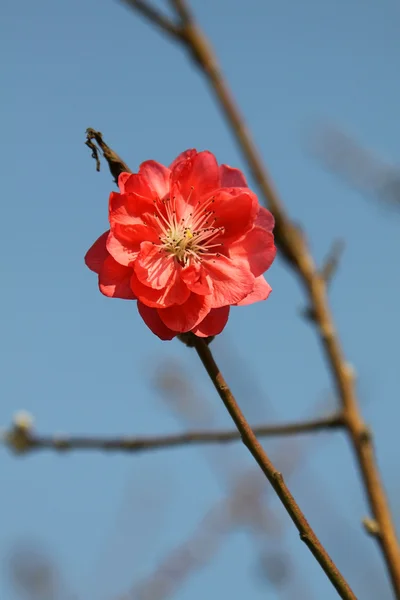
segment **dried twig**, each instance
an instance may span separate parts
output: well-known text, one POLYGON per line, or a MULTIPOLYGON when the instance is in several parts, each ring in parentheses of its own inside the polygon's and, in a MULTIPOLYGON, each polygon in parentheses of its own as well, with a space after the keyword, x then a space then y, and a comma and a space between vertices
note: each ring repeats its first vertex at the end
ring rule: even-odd
MULTIPOLYGON (((50 450, 61 451, 84 450, 119 451, 133 453, 191 445, 210 444, 221 444, 239 441, 241 437, 237 430, 225 430, 219 431, 201 430, 169 435, 133 437, 120 437, 116 438, 68 436, 45 436, 35 434, 31 428, 14 423, 10 431, 2 435, 6 444, 12 451, 20 454, 37 450, 50 450)), ((255 426, 253 430, 260 437, 272 437, 302 434, 339 428, 343 426, 343 420, 338 414, 327 417, 303 422, 287 423, 255 426)))
POLYGON ((323 276, 319 273, 300 229, 291 222, 264 166, 258 152, 219 67, 216 57, 207 39, 197 25, 185 1, 181 0, 170 0, 171 5, 175 8, 179 22, 180 34, 176 39, 180 41, 193 58, 209 84, 235 137, 249 168, 258 184, 268 206, 274 215, 276 223, 275 234, 280 254, 291 266, 299 277, 306 292, 311 313, 342 405, 347 429, 360 470, 372 515, 379 528, 378 540, 384 556, 396 597, 400 599, 400 549, 388 502, 375 458, 371 436, 363 420, 358 403, 353 378, 353 370, 349 367, 342 350, 332 317, 327 296, 327 285, 323 276))
POLYGON ((92 156, 96 162, 96 170, 100 172, 100 161, 98 151, 98 147, 102 151, 103 155, 107 162, 111 173, 114 178, 115 183, 118 183, 118 178, 121 172, 131 172, 128 166, 124 162, 103 140, 102 133, 91 128, 86 129, 86 140, 85 144, 92 150, 92 156))

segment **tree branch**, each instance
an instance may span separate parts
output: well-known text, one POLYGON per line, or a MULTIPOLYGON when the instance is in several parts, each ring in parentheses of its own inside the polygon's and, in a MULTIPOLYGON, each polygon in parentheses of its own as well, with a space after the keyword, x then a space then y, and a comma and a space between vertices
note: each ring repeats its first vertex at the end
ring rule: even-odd
POLYGON ((264 197, 266 204, 274 215, 276 224, 274 232, 281 256, 288 262, 300 279, 307 296, 309 310, 323 349, 345 416, 346 426, 358 464, 372 515, 377 524, 379 535, 375 537, 379 542, 390 576, 396 598, 400 600, 400 549, 388 502, 375 457, 371 435, 367 429, 358 404, 353 378, 353 371, 346 361, 333 321, 327 297, 327 282, 317 269, 301 230, 291 222, 275 189, 240 112, 224 79, 215 55, 208 41, 195 22, 190 10, 184 0, 170 0, 180 21, 181 33, 178 38, 192 57, 205 77, 235 138, 244 158, 264 197))
MULTIPOLYGON (((3 435, 4 442, 10 450, 19 454, 39 450, 69 451, 76 450, 86 450, 119 451, 133 453, 193 445, 216 444, 224 444, 238 441, 242 438, 238 430, 202 431, 190 431, 179 434, 155 436, 126 437, 112 438, 81 436, 45 436, 35 434, 30 425, 16 421, 10 430, 3 435)), ((288 436, 337 429, 341 428, 344 424, 343 418, 339 415, 333 415, 327 417, 303 422, 256 426, 253 431, 260 437, 267 437, 288 436)))
POLYGON ((274 489, 299 532, 300 538, 308 547, 341 597, 346 600, 357 600, 355 595, 342 575, 339 571, 312 529, 285 483, 281 472, 277 471, 259 442, 254 432, 245 418, 230 389, 223 377, 214 359, 209 346, 200 338, 193 336, 194 347, 218 393, 236 426, 243 441, 274 489))
POLYGON ((181 37, 181 31, 180 27, 176 25, 169 19, 145 1, 141 0, 121 0, 130 7, 136 10, 145 18, 157 27, 162 31, 178 39, 181 37))

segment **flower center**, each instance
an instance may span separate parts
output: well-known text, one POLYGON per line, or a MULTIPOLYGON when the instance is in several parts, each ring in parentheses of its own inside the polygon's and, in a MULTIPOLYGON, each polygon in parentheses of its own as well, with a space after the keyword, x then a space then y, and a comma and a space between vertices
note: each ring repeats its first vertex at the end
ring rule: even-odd
MULTIPOLYGON (((160 238, 160 251, 169 254, 173 254, 178 262, 186 267, 191 261, 201 261, 204 256, 219 256, 215 249, 224 243, 215 243, 224 227, 215 227, 216 220, 215 211, 210 208, 214 202, 214 196, 203 202, 200 201, 193 207, 188 204, 184 215, 178 222, 176 214, 176 206, 175 197, 161 200, 164 210, 160 210, 159 202, 155 202, 161 233, 160 238)), ((188 200, 189 201, 193 191, 192 187, 188 200)))

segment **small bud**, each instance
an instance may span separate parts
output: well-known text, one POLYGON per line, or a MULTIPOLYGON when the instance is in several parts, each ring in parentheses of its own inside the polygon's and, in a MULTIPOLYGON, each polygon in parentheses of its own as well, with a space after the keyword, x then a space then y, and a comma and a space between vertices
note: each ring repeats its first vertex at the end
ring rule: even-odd
POLYGON ((13 425, 15 428, 22 429, 26 431, 31 431, 33 428, 34 419, 32 415, 26 411, 22 410, 17 412, 14 416, 13 421, 13 425))
POLYGON ((378 523, 373 519, 369 517, 366 517, 362 519, 362 523, 366 532, 370 535, 376 537, 380 535, 380 531, 378 523))
POLYGON ((14 415, 11 430, 4 433, 4 439, 7 446, 14 452, 18 454, 21 454, 28 451, 32 445, 31 437, 33 426, 33 419, 32 415, 25 411, 20 411, 14 415))

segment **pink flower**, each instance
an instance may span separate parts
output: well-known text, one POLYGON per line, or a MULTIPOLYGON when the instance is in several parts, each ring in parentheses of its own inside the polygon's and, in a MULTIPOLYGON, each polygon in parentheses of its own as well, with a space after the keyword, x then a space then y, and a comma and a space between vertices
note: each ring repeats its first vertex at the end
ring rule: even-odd
POLYGON ((226 325, 231 305, 242 306, 266 299, 272 290, 262 275, 273 263, 276 252, 273 234, 274 219, 271 213, 259 205, 256 195, 249 189, 242 172, 226 165, 218 165, 215 156, 208 151, 200 152, 193 149, 181 153, 168 168, 154 161, 141 163, 138 174, 121 173, 118 182, 120 193, 111 192, 109 202, 109 217, 110 229, 100 236, 86 254, 85 261, 88 267, 98 274, 100 292, 109 297, 137 300, 139 313, 150 329, 163 340, 171 339, 180 333, 192 331, 196 336, 205 337, 219 334, 226 325))

